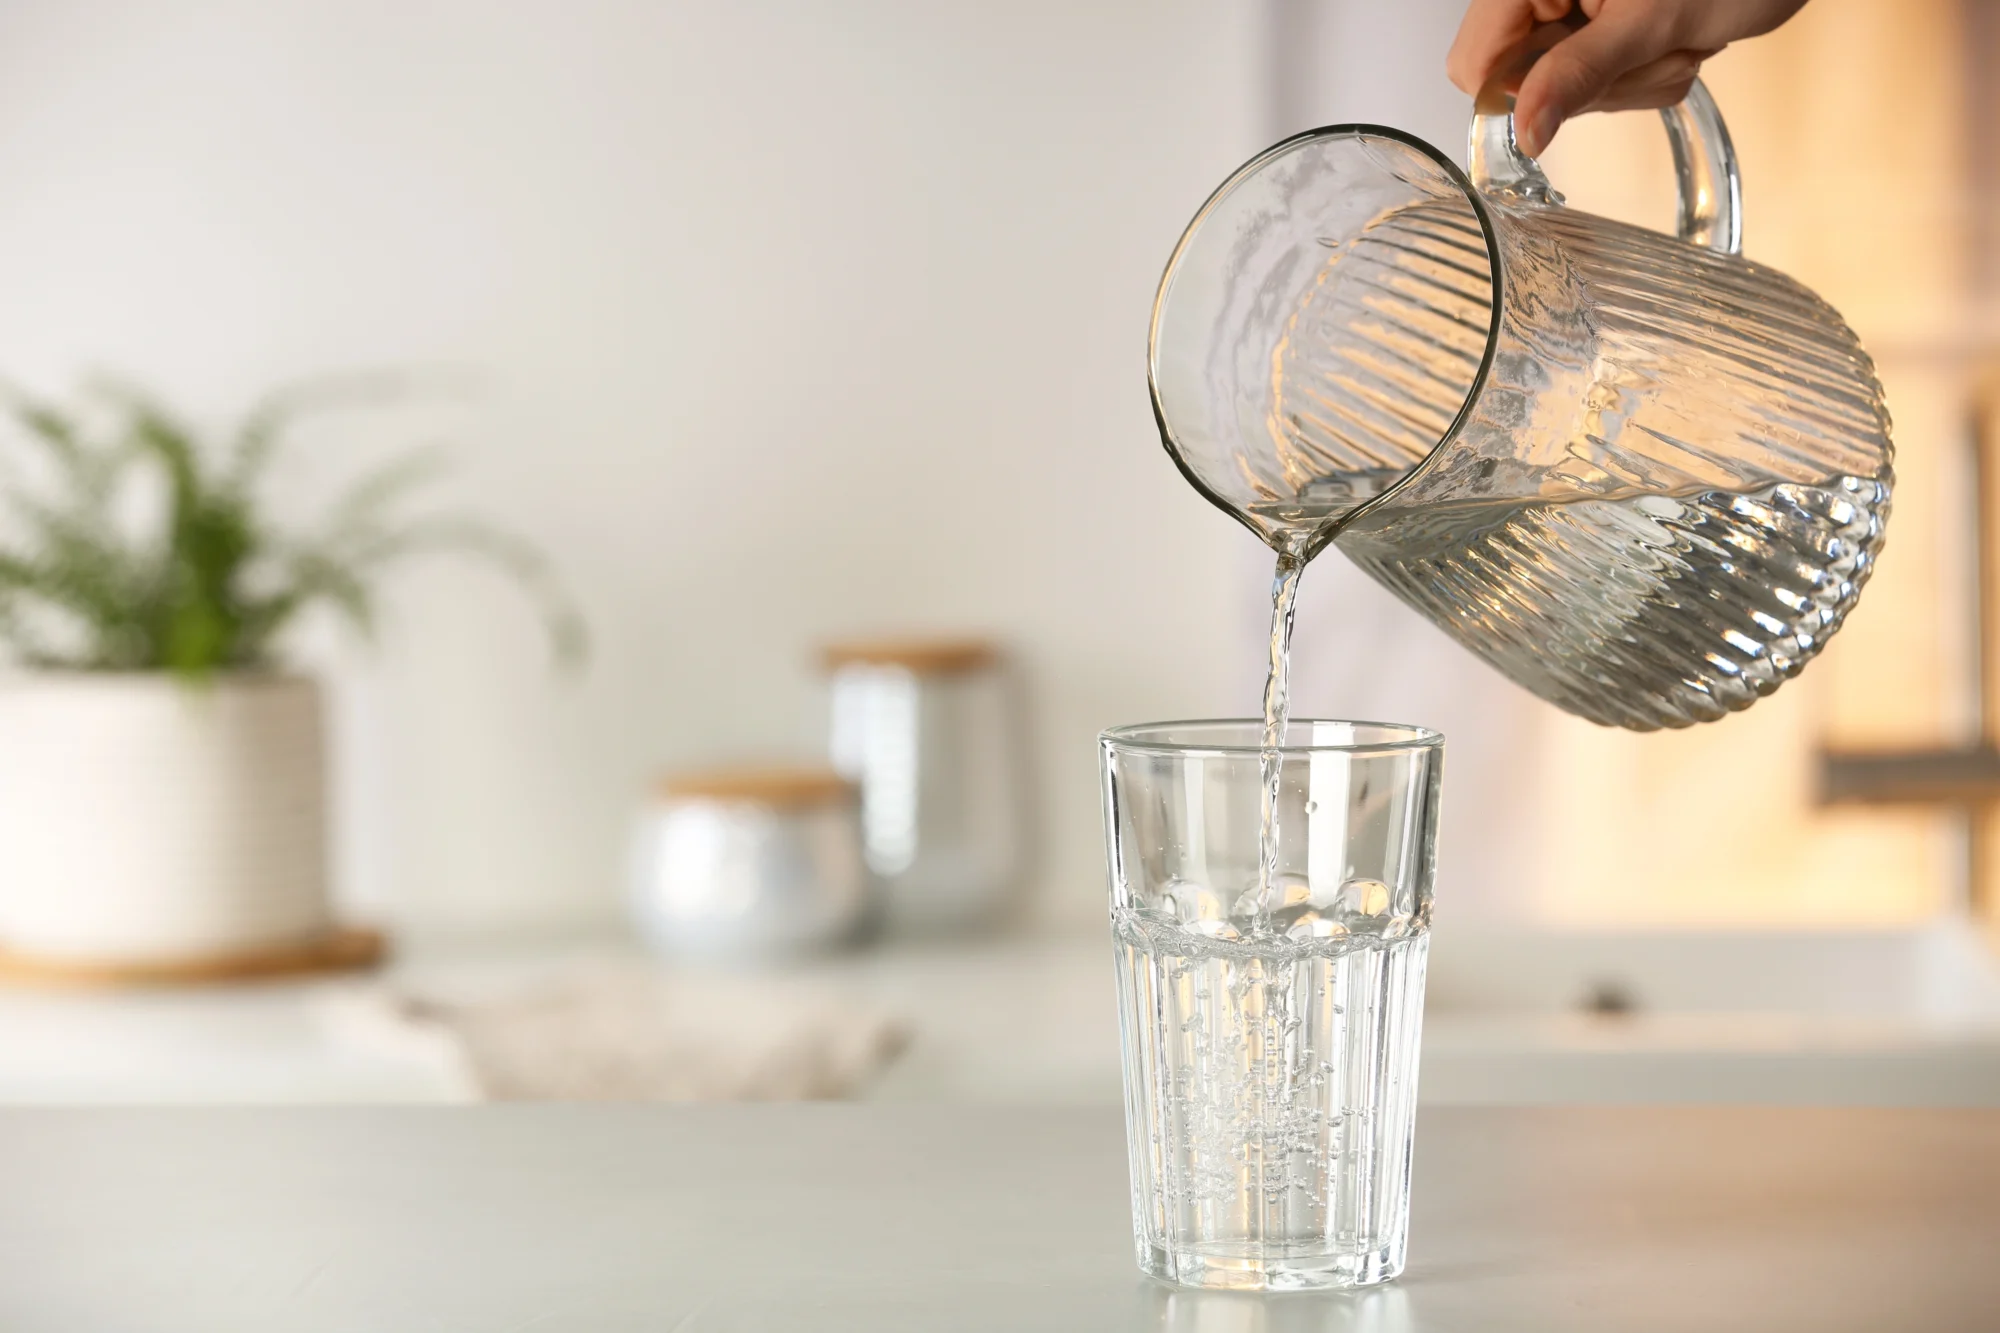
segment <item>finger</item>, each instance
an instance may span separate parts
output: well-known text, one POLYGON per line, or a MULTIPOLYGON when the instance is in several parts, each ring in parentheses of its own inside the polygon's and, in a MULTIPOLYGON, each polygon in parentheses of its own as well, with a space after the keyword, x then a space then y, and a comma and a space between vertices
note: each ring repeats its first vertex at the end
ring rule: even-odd
POLYGON ((1539 60, 1523 82, 1516 104, 1515 121, 1520 150, 1532 157, 1544 152, 1564 119, 1591 105, 1624 74, 1642 67, 1678 48, 1670 24, 1660 22, 1647 5, 1629 3, 1604 7, 1601 16, 1554 46, 1539 60))
POLYGON ((1660 109, 1675 106, 1686 98, 1696 79, 1695 75, 1689 74, 1682 77, 1610 92, 1586 109, 1592 112, 1607 112, 1660 109))
POLYGON ((1703 62, 1716 52, 1683 50, 1670 53, 1621 76, 1593 102, 1574 113, 1639 109, 1654 109, 1674 105, 1685 97, 1703 62))
POLYGON ((1538 23, 1555 21, 1570 13, 1572 0, 1471 0, 1447 58, 1447 72, 1454 84, 1469 95, 1478 95, 1505 54, 1528 36, 1538 23))

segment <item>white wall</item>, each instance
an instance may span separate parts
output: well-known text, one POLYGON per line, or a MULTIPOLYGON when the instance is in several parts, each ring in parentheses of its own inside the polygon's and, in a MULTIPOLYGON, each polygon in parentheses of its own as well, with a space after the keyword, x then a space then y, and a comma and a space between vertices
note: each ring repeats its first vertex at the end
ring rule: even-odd
MULTIPOLYGON (((476 574, 438 569, 403 581, 379 655, 340 654, 344 878, 352 896, 421 929, 497 929, 606 919, 615 911, 626 820, 636 793, 662 767, 810 749, 820 706, 808 649, 822 635, 874 630, 991 630, 1019 648, 1034 695, 1047 916, 1096 920, 1102 896, 1092 734, 1105 723, 1251 707, 1255 642, 1227 634, 1263 581, 1248 539, 1185 488, 1157 447, 1142 382, 1144 321, 1160 265, 1192 207, 1266 135, 1265 30, 1256 8, 1161 0, 962 4, 862 0, 695 4, 464 0, 14 1, 0 24, 0 371, 55 388, 87 365, 125 370, 217 422, 275 381, 355 365, 455 366, 476 373, 479 395, 448 421, 462 467, 447 494, 525 528, 548 547, 587 606, 598 640, 587 678, 552 681, 533 625, 513 598, 476 574)), ((339 476, 337 432, 284 483, 299 504, 339 476)))

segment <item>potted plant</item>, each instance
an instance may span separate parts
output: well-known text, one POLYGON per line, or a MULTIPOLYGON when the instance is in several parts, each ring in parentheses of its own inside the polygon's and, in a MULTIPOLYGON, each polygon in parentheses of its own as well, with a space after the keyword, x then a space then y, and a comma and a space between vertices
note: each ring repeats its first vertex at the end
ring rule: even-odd
POLYGON ((17 427, 0 474, 0 642, 19 669, 0 682, 0 956, 18 965, 84 969, 229 970, 233 962, 310 953, 334 935, 326 885, 325 766, 321 691, 315 680, 283 668, 284 634, 312 607, 328 605, 366 632, 377 578, 392 565, 421 553, 458 552, 494 563, 536 598, 560 657, 581 653, 582 625, 535 550, 517 537, 459 516, 407 513, 407 493, 435 475, 435 456, 413 453, 356 481, 309 532, 274 523, 260 499, 260 486, 289 426, 304 412, 398 396, 401 383, 378 376, 280 392, 252 411, 232 439, 210 445, 156 402, 132 389, 94 387, 69 408, 10 393, 3 413, 17 427))

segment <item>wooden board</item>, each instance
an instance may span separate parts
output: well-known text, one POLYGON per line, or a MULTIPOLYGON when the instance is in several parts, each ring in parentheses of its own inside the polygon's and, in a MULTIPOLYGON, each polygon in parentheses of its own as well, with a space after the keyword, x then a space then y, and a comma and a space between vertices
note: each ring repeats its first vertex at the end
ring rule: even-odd
POLYGON ((50 958, 0 949, 0 983, 102 988, 212 984, 285 978, 369 968, 378 964, 387 954, 387 939, 380 930, 344 926, 314 940, 272 946, 240 953, 167 960, 127 961, 50 958))

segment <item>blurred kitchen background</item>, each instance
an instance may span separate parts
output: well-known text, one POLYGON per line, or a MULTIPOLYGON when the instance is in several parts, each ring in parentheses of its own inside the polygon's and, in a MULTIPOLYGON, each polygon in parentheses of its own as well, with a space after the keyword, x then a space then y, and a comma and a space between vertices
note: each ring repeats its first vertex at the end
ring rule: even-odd
MULTIPOLYGON (((377 644, 310 622, 291 655, 329 688, 332 881, 337 917, 387 931, 387 970, 249 983, 124 987, 26 975, 0 991, 0 1099, 418 1100, 486 1095, 851 1096, 1114 1101, 1119 1094, 1094 735, 1109 724, 1255 710, 1270 555, 1191 490, 1161 452, 1146 400, 1142 343, 1159 269, 1194 208, 1242 159, 1281 134, 1344 119, 1392 124, 1460 154, 1468 103, 1442 76, 1459 0, 724 3, 14 0, 0 26, 0 373, 51 394, 102 368, 132 377, 218 431, 275 384, 360 366, 411 369, 455 386, 419 413, 330 420, 305 430, 275 476, 274 505, 309 511, 358 467, 414 440, 450 444, 449 495, 543 548, 591 626, 588 667, 555 672, 539 625, 502 581, 444 560, 386 583, 377 644), (833 710, 832 659, 926 678, 927 651, 993 674, 1018 810, 1003 901, 980 931, 887 932, 866 946, 748 972, 648 963, 628 906, 641 816, 749 765, 824 765, 833 710)), ((1875 351, 1897 423, 1899 482, 1888 553, 1858 613, 1817 666, 1753 712, 1686 733, 1633 737, 1580 724, 1511 687, 1331 554, 1306 574, 1294 663, 1297 712, 1430 723, 1450 739, 1424 1092, 1436 1101, 1701 1100, 2000 1103, 2000 803, 1994 718, 2000 474, 1983 456, 2000 345, 2000 194, 1994 193, 2000 6, 1985 0, 1815 0, 1791 26, 1713 60, 1706 75, 1743 157, 1747 252, 1821 291, 1875 351)), ((1672 165, 1655 116, 1574 122, 1545 163, 1574 205, 1662 227, 1672 219, 1672 165)))

